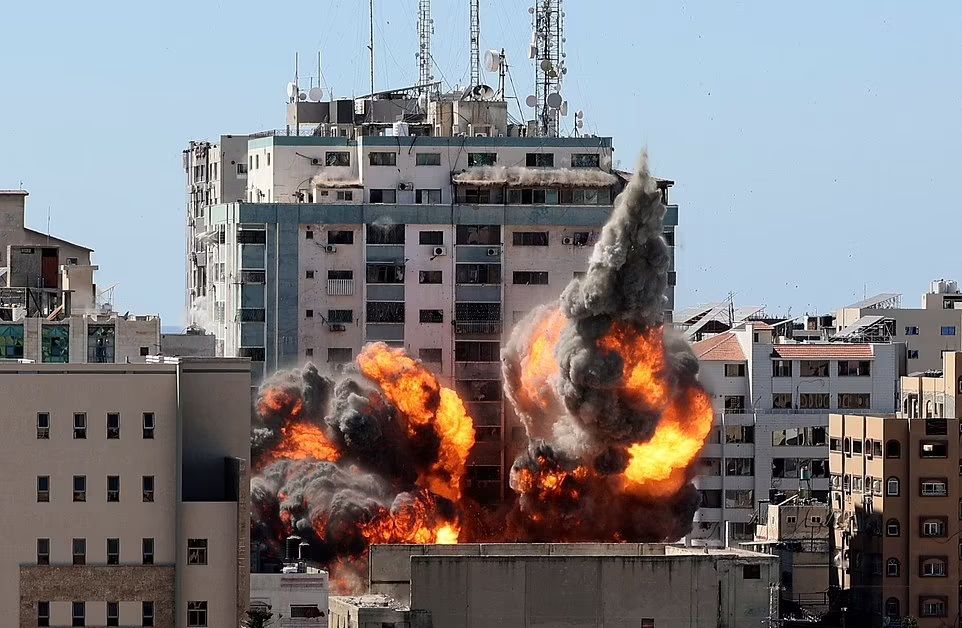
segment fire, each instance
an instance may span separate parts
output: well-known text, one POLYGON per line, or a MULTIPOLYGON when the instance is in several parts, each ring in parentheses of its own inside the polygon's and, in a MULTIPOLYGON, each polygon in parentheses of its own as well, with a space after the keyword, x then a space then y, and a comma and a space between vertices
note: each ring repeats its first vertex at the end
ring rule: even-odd
POLYGON ((284 439, 272 453, 273 459, 312 460, 335 462, 340 459, 340 453, 336 447, 327 437, 321 428, 309 423, 290 423, 280 429, 284 439))
POLYGON ((660 409, 666 405, 668 390, 663 371, 665 363, 662 328, 653 328, 644 333, 624 324, 614 324, 607 334, 599 341, 599 347, 620 354, 624 362, 624 375, 623 390, 626 395, 642 400, 648 407, 660 409))
POLYGON ((676 493, 688 480, 687 471, 701 452, 712 426, 713 412, 709 395, 699 388, 689 388, 669 405, 654 435, 648 442, 632 444, 628 450, 630 460, 624 474, 628 490, 653 497, 662 497, 676 493))
POLYGON ((511 485, 514 490, 524 495, 534 496, 538 501, 546 501, 566 498, 576 501, 580 495, 580 487, 589 475, 588 469, 583 466, 578 466, 571 470, 567 470, 554 467, 544 457, 537 457, 539 467, 538 471, 522 468, 513 473, 511 479, 511 485))
POLYGON ((567 324, 567 320, 559 310, 555 309, 539 321, 531 334, 532 339, 526 355, 521 359, 522 376, 521 385, 526 400, 545 409, 550 406, 553 393, 546 389, 558 375, 560 369, 554 353, 562 332, 567 324))
POLYGON ((361 527, 361 533, 370 544, 450 544, 457 543, 460 532, 460 528, 456 521, 446 521, 437 513, 437 502, 430 494, 419 493, 410 501, 391 509, 384 508, 372 520, 361 527))
POLYGON ((300 416, 303 410, 303 400, 296 398, 281 388, 273 387, 262 391, 258 400, 258 413, 262 415, 283 412, 292 418, 296 418, 300 416))
POLYGON ((415 436, 419 430, 431 427, 440 439, 438 460, 432 465, 431 473, 421 478, 420 484, 440 496, 456 501, 460 499, 462 491, 462 481, 470 452, 475 442, 475 433, 472 420, 468 414, 462 401, 453 390, 441 387, 436 377, 419 362, 408 356, 403 349, 393 349, 382 343, 367 344, 357 359, 361 372, 379 385, 386 398, 398 409, 405 420, 409 436, 415 436))

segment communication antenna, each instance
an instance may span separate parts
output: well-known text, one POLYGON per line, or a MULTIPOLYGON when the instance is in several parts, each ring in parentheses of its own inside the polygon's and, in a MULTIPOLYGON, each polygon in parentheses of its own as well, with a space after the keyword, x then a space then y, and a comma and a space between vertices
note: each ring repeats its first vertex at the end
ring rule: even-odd
POLYGON ((370 122, 374 122, 375 65, 374 30, 374 0, 369 0, 369 29, 370 73, 370 122))
POLYGON ((500 51, 492 49, 487 51, 484 56, 484 69, 489 72, 497 72, 499 75, 499 85, 497 93, 503 101, 505 94, 505 78, 507 66, 505 53, 503 48, 500 51))
POLYGON ((419 83, 422 87, 423 91, 427 91, 427 85, 433 82, 431 42, 433 31, 433 21, 431 15, 431 0, 419 0, 418 19, 419 50, 417 55, 419 62, 419 83))
POLYGON ((561 109, 564 102, 561 92, 563 77, 567 72, 564 47, 565 42, 563 0, 534 0, 534 6, 528 10, 532 17, 533 34, 530 51, 530 56, 535 63, 536 76, 535 87, 535 106, 540 136, 557 137, 560 131, 561 109))
POLYGON ((480 13, 479 8, 480 0, 470 0, 470 67, 471 85, 472 87, 480 84, 481 65, 480 58, 480 13))

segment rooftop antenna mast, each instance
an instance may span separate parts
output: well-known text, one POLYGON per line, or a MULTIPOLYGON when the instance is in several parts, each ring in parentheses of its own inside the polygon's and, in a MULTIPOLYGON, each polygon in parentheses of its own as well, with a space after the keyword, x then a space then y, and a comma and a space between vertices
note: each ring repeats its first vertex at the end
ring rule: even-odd
POLYGON ((373 123, 374 119, 374 104, 375 82, 375 60, 374 37, 374 0, 369 0, 369 13, 370 23, 369 40, 370 62, 370 122, 373 123))
POLYGON ((533 17, 533 32, 529 55, 536 65, 535 93, 527 102, 536 109, 539 135, 547 137, 558 137, 560 130, 561 116, 566 115, 567 107, 560 93, 563 77, 566 73, 564 43, 565 45, 563 0, 534 0, 534 6, 529 11, 533 17))
POLYGON ((480 10, 479 8, 480 0, 470 0, 470 73, 471 79, 470 86, 473 87, 481 84, 480 36, 480 10))
POLYGON ((431 49, 431 42, 433 31, 433 21, 431 15, 431 0, 419 0, 418 19, 419 53, 418 51, 419 67, 419 83, 422 87, 422 90, 427 91, 427 85, 433 82, 432 65, 433 61, 431 49))

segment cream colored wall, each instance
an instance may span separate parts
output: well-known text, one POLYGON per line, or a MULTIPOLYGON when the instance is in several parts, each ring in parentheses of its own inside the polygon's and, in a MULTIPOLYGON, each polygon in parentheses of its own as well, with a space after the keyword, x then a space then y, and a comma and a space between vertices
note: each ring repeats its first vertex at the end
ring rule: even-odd
POLYGON ((181 504, 180 511, 182 529, 180 546, 177 550, 177 565, 179 574, 177 618, 179 623, 186 617, 188 601, 208 601, 208 626, 232 626, 236 624, 237 615, 235 606, 238 587, 236 568, 237 558, 237 530, 238 504, 234 502, 186 502, 181 504), (206 538, 208 543, 208 565, 187 565, 187 538, 206 538))

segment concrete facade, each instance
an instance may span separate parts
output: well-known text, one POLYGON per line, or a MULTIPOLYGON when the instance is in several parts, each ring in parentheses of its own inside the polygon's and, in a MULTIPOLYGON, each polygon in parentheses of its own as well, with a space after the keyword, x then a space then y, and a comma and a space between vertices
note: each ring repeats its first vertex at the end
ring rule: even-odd
POLYGON ((201 359, 145 364, 0 364, 0 393, 7 402, 8 433, 0 447, 0 479, 8 492, 0 518, 6 530, 0 553, 0 607, 19 610, 19 625, 35 627, 43 616, 53 625, 71 625, 79 608, 84 625, 105 625, 108 612, 116 609, 120 625, 141 625, 150 614, 155 626, 187 627, 189 609, 193 617, 206 616, 208 625, 236 625, 248 602, 249 476, 249 366, 243 360, 201 359))
POLYGON ((333 597, 330 603, 330 628, 436 628, 437 624, 432 623, 429 612, 412 610, 387 596, 372 594, 373 595, 333 597))
POLYGON ((251 583, 250 604, 252 609, 256 606, 265 607, 273 614, 271 628, 297 628, 303 626, 322 628, 335 624, 329 624, 329 589, 327 572, 316 569, 309 569, 302 573, 259 573, 251 574, 251 583))

